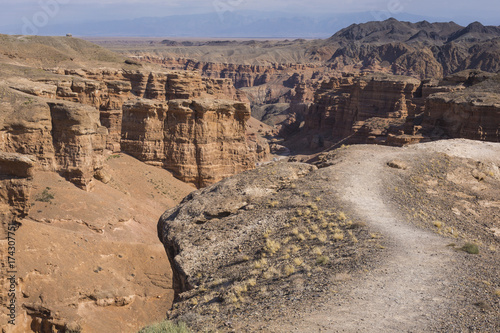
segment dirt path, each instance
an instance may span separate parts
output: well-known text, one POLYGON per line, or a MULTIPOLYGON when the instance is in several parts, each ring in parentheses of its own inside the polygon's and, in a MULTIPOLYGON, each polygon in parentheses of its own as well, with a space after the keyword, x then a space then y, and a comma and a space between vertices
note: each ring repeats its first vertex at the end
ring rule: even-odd
POLYGON ((386 150, 380 151, 375 147, 364 150, 359 150, 354 154, 350 154, 337 166, 328 170, 339 182, 339 194, 350 212, 355 212, 356 217, 366 222, 371 229, 383 235, 386 241, 385 258, 375 265, 375 269, 352 279, 351 283, 346 283, 341 292, 334 296, 319 309, 306 315, 298 321, 285 326, 282 331, 313 332, 427 332, 437 330, 433 325, 441 319, 450 300, 451 288, 455 282, 450 280, 453 276, 454 265, 450 264, 454 256, 454 251, 445 245, 450 242, 430 232, 416 228, 401 218, 398 213, 384 197, 383 193, 389 185, 393 170, 387 167, 387 162, 394 158, 394 153, 386 150))

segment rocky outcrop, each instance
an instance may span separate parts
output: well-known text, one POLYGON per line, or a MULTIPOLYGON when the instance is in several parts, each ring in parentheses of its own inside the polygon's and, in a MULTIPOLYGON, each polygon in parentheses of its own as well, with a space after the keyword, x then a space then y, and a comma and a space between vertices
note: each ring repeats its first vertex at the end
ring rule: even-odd
POLYGON ((9 320, 15 318, 16 310, 11 310, 11 297, 13 292, 16 288, 7 272, 13 272, 17 271, 19 263, 15 261, 16 255, 16 232, 19 226, 19 222, 28 214, 30 206, 29 201, 32 184, 35 161, 33 156, 10 153, 0 152, 0 261, 2 265, 0 289, 0 328, 5 330, 9 320))
MULTIPOLYGON (((26 106, 38 108, 33 113, 33 120, 20 119, 24 124, 15 130, 7 125, 5 151, 20 152, 37 156, 45 170, 56 170, 82 188, 89 186, 93 176, 102 166, 102 154, 105 148, 114 152, 125 151, 143 161, 172 170, 181 179, 192 182, 199 186, 204 186, 240 171, 252 168, 258 160, 266 158, 264 143, 260 140, 249 141, 251 148, 245 144, 245 124, 250 114, 246 96, 234 88, 231 80, 204 78, 193 72, 155 72, 144 70, 79 69, 75 70, 53 70, 58 75, 47 75, 36 80, 11 81, 9 85, 12 89, 47 99, 27 98, 26 106), (194 126, 180 138, 168 130, 176 131, 183 126, 194 126), (171 101, 185 101, 172 104, 176 106, 167 119, 165 114, 171 101), (182 112, 193 113, 193 117, 187 116, 182 112), (178 148, 186 142, 186 148, 178 148), (180 109, 178 105, 189 105, 180 109), (195 146, 193 152, 187 151, 195 146), (216 163, 209 167, 210 162, 216 163)), ((6 122, 10 121, 12 116, 6 116, 6 122)))
POLYGON ((293 73, 309 71, 318 67, 313 64, 308 64, 274 63, 267 65, 256 65, 208 62, 198 61, 186 58, 182 58, 160 57, 147 54, 136 57, 142 61, 159 64, 168 69, 175 70, 179 70, 198 71, 205 77, 216 79, 221 78, 231 80, 236 88, 242 88, 263 85, 278 78, 282 78, 282 80, 289 80, 293 73))
POLYGON ((104 147, 107 130, 99 124, 99 111, 92 107, 70 102, 55 102, 54 100, 37 98, 13 91, 4 86, 0 88, 3 93, 3 100, 7 106, 4 111, 0 129, 0 151, 34 155, 38 161, 38 168, 48 171, 57 171, 78 186, 87 190, 91 187, 94 174, 102 167, 104 147))
POLYGON ((61 78, 48 80, 46 82, 57 86, 57 92, 55 98, 91 105, 99 109, 101 122, 109 131, 106 147, 115 152, 120 151, 120 145, 122 121, 122 108, 124 103, 132 99, 141 98, 162 101, 174 99, 185 99, 205 97, 212 98, 233 99, 239 101, 246 101, 246 97, 233 86, 231 80, 203 78, 195 73, 187 72, 159 72, 144 70, 78 69, 80 70, 57 70, 53 72, 66 76, 61 78))
POLYGON ((280 133, 288 139, 288 144, 297 149, 323 149, 345 143, 373 143, 400 146, 426 141, 447 138, 462 138, 495 142, 499 140, 499 113, 500 97, 498 93, 499 82, 498 75, 474 70, 468 70, 446 77, 441 80, 420 80, 409 77, 381 74, 359 75, 345 75, 341 78, 334 78, 322 82, 316 90, 314 102, 305 110, 301 112, 299 106, 306 106, 300 99, 290 105, 295 106, 295 115, 287 120, 296 119, 283 127, 280 133))
MULTIPOLYGON (((204 78, 195 73, 168 72, 132 63, 109 64, 110 68, 88 65, 94 69, 48 70, 1 63, 0 74, 0 257, 2 264, 0 288, 0 330, 10 332, 135 332, 146 325, 164 319, 166 309, 171 308, 174 296, 171 270, 163 245, 151 241, 156 235, 156 222, 165 209, 178 203, 195 188, 175 178, 165 168, 173 171, 179 178, 204 186, 235 173, 255 167, 257 157, 265 153, 261 143, 247 142, 246 123, 250 116, 249 106, 244 96, 234 88, 231 80, 204 78), (4 275, 11 256, 6 231, 14 224, 17 229, 15 240, 16 275, 12 284, 4 275), (11 296, 7 295, 13 287, 16 292, 16 326, 6 326, 11 296), (117 153, 123 149, 146 162, 163 168, 149 166, 126 154, 117 153)), ((52 38, 14 38, 19 45, 35 39, 53 43, 52 38)), ((0 48, 4 49, 5 39, 1 38, 0 48)))
MULTIPOLYGON (((425 241, 446 247, 448 237, 482 240, 483 258, 471 264, 471 257, 451 249, 444 256, 457 255, 453 269, 471 266, 461 272, 466 275, 481 266, 491 279, 498 281, 497 253, 486 249, 499 243, 491 228, 497 228, 499 172, 498 167, 500 145, 464 140, 451 140, 444 142, 421 144, 406 149, 364 145, 351 146, 322 155, 317 167, 299 163, 276 163, 226 179, 205 189, 191 193, 179 206, 165 212, 158 222, 159 237, 165 246, 174 271, 174 283, 178 301, 168 313, 169 319, 177 320, 190 319, 189 324, 195 332, 207 329, 224 332, 291 331, 305 320, 296 313, 313 313, 326 304, 324 315, 329 316, 333 309, 339 318, 346 314, 345 309, 356 297, 366 297, 358 294, 359 280, 353 278, 367 273, 366 266, 385 259, 394 241, 388 236, 395 228, 402 227, 399 246, 407 246, 407 232, 411 228, 410 237, 420 233, 418 244, 425 241), (373 205, 366 206, 367 202, 377 202, 378 211, 400 216, 405 222, 398 225, 398 217, 388 224, 388 216, 373 216, 373 205), (489 170, 478 186, 477 167, 489 170), (446 237, 425 240, 431 233, 446 237), (413 214, 422 205, 427 214, 413 214), (436 222, 446 220, 447 229, 436 222)), ((494 331, 498 326, 494 287, 481 290, 476 281, 463 289, 472 296, 465 298, 484 297, 492 307, 491 311, 480 312, 475 305, 456 304, 460 295, 446 307, 447 321, 428 319, 438 331, 447 331, 451 322, 462 330, 473 323, 494 331), (465 310, 466 316, 455 315, 465 310), (477 318, 481 312, 485 317, 477 318), (467 316, 468 324, 462 320, 467 316)), ((385 282, 401 280, 388 275, 386 265, 378 272, 385 282)), ((403 274, 414 277, 411 262, 403 274)), ((300 331, 311 332, 311 323, 306 323, 300 331)), ((403 292, 408 291, 416 281, 411 278, 403 292)), ((413 294, 417 300, 422 297, 423 287, 413 294)), ((457 297, 455 288, 447 289, 451 298, 457 297)), ((350 317, 345 326, 347 332, 353 328, 350 317)), ((330 324, 328 331, 339 329, 336 322, 330 324)), ((454 274, 443 273, 443 279, 455 278, 454 274)), ((420 255, 419 260, 427 262, 429 254, 420 255)), ((425 285, 436 280, 433 274, 425 285)), ((371 287, 373 280, 371 274, 367 278, 371 287)), ((394 269, 401 272, 399 263, 394 269)))
POLYGON ((103 167, 105 142, 108 132, 106 128, 100 125, 99 118, 99 111, 93 107, 80 105, 76 103, 60 102, 49 102, 52 123, 52 127, 51 131, 55 153, 55 162, 61 174, 67 179, 76 185, 82 188, 88 189, 96 172, 103 167))
POLYGON ((426 120, 431 126, 440 128, 444 131, 445 135, 451 138, 463 138, 486 141, 500 142, 500 94, 484 92, 471 93, 464 91, 462 92, 438 93, 430 96, 426 102, 425 114, 426 120))
POLYGON ((348 75, 341 78, 333 78, 328 81, 324 81, 316 92, 314 102, 309 108, 304 116, 304 123, 301 133, 301 145, 314 149, 330 147, 336 142, 349 138, 349 142, 363 143, 372 142, 383 142, 387 136, 390 125, 402 125, 406 120, 408 116, 414 117, 418 107, 413 100, 420 86, 420 81, 409 77, 382 75, 374 75, 358 76, 348 75))
POLYGON ((7 234, 7 225, 17 222, 28 214, 29 208, 28 203, 35 163, 35 159, 33 156, 10 153, 0 152, 0 204, 2 208, 0 212, 1 221, 0 240, 5 241, 7 234))
POLYGON ((231 175, 253 168, 256 161, 256 155, 249 150, 246 140, 245 131, 245 126, 250 117, 250 110, 248 104, 239 102, 220 100, 196 100, 183 99, 164 102, 158 102, 143 100, 132 101, 124 105, 122 150, 139 159, 151 164, 161 166, 173 172, 176 177, 184 181, 203 187, 231 175))

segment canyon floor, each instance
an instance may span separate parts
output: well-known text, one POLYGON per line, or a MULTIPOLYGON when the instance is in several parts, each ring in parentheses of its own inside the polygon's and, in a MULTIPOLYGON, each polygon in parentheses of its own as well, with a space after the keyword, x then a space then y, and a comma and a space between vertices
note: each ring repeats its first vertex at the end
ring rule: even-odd
POLYGON ((106 164, 107 175, 104 182, 97 182, 93 191, 88 194, 55 173, 49 172, 35 172, 29 214, 22 222, 18 233, 20 272, 20 289, 22 293, 22 305, 29 315, 18 318, 18 330, 44 332, 51 329, 47 319, 69 329, 78 328, 84 332, 134 332, 137 328, 148 324, 152 319, 161 320, 173 300, 172 273, 162 244, 155 242, 157 217, 167 208, 173 206, 194 188, 173 178, 167 171, 152 167, 123 154, 108 154, 106 164))

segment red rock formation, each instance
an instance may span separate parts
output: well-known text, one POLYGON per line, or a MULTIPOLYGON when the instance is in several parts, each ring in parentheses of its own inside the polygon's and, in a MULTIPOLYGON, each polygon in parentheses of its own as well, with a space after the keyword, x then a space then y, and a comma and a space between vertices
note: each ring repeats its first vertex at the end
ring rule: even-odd
POLYGON ((414 117, 417 107, 413 102, 414 95, 421 84, 419 80, 408 77, 381 75, 368 75, 366 76, 345 76, 341 78, 334 78, 328 81, 324 81, 316 92, 314 102, 305 115, 304 132, 309 134, 302 143, 313 149, 330 146, 336 142, 351 136, 351 142, 366 142, 370 140, 378 140, 387 136, 388 127, 392 124, 403 124, 409 114, 414 117))
POLYGON ((438 93, 430 96, 427 100, 425 112, 426 122, 432 126, 442 129, 447 136, 453 138, 463 138, 487 141, 500 142, 500 95, 497 93, 479 92, 472 94, 464 92, 454 92, 450 93, 438 93))
POLYGON ((157 102, 146 100, 132 101, 124 105, 122 150, 139 159, 151 164, 161 166, 173 172, 176 177, 184 181, 203 187, 218 181, 228 176, 253 168, 256 161, 256 155, 250 151, 246 141, 245 130, 245 125, 250 117, 249 105, 245 103, 221 100, 194 100, 182 99, 165 102, 157 102))
POLYGON ((34 154, 40 159, 47 170, 57 170, 83 189, 90 185, 92 177, 101 167, 104 147, 116 152, 123 150, 143 161, 172 170, 180 178, 201 187, 233 174, 253 167, 258 158, 265 158, 268 151, 261 140, 248 141, 251 148, 245 144, 245 123, 250 117, 248 101, 242 93, 234 88, 231 80, 204 78, 193 72, 162 72, 114 70, 82 70, 55 71, 65 76, 39 78, 40 82, 26 82, 17 89, 48 97, 47 102, 39 101, 39 110, 36 114, 38 126, 43 125, 35 130, 16 132, 10 129, 7 144, 10 151, 34 154), (185 125, 178 124, 176 117, 187 126, 195 126, 191 133, 181 133, 184 137, 178 138, 168 130, 185 125), (167 122, 168 101, 183 101, 176 104, 167 122), (181 109, 189 113, 196 110, 193 117, 182 115, 178 105, 189 105, 181 109), (184 139, 187 146, 196 147, 192 156, 187 148, 179 148, 184 139), (196 154, 206 155, 202 160, 196 154), (108 135, 101 123, 109 130, 108 135), (33 142, 33 148, 26 142, 33 142), (178 142, 177 146, 169 141, 178 142))

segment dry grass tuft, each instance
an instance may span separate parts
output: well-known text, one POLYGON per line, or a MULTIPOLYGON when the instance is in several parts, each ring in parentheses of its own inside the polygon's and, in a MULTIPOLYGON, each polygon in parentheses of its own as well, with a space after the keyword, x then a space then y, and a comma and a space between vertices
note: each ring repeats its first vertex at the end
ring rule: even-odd
POLYGON ((295 270, 294 266, 290 265, 286 265, 284 268, 284 272, 285 276, 289 276, 293 274, 295 271, 295 270))
POLYGON ((294 258, 293 263, 297 266, 301 266, 303 263, 304 262, 303 259, 299 258, 294 258))
POLYGON ((327 256, 319 256, 316 261, 317 264, 324 265, 328 263, 329 261, 329 257, 327 256))
POLYGON ((266 240, 266 244, 263 250, 272 255, 276 253, 280 250, 281 246, 279 242, 277 241, 272 240, 268 238, 266 240))

